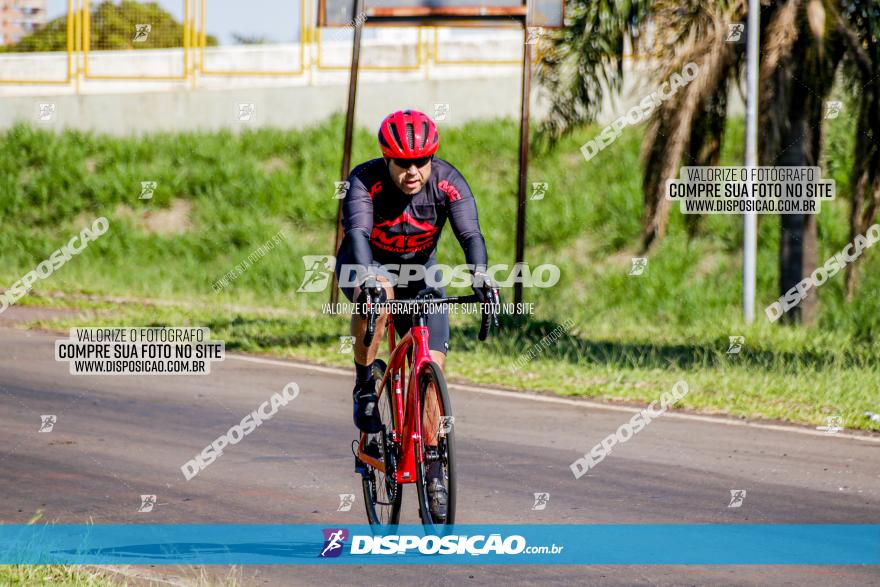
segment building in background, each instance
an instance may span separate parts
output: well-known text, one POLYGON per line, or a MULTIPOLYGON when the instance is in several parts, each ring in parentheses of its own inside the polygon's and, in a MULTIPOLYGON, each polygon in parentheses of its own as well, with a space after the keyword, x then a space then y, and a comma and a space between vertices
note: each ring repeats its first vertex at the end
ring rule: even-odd
POLYGON ((44 26, 47 21, 47 0, 0 0, 0 45, 10 45, 16 43, 24 36, 44 26))

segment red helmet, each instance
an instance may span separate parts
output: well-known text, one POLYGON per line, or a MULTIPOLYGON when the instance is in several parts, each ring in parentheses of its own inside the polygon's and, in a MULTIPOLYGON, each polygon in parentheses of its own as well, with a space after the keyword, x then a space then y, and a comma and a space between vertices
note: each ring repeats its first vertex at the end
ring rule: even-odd
POLYGON ((410 159, 423 157, 434 154, 438 148, 440 140, 439 134, 435 124, 428 116, 421 112, 413 110, 405 110, 392 113, 385 117, 380 126, 378 134, 379 143, 384 157, 410 159))

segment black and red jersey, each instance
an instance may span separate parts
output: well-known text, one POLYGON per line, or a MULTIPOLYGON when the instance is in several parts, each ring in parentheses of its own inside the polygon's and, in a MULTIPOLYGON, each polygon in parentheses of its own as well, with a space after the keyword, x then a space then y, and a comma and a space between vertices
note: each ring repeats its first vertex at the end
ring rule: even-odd
POLYGON ((405 263, 424 264, 433 258, 443 228, 448 217, 454 234, 464 250, 467 263, 484 269, 488 261, 485 243, 479 226, 476 203, 469 186, 459 171, 449 163, 434 157, 431 173, 423 189, 415 195, 406 195, 397 188, 390 175, 387 164, 383 158, 374 159, 357 166, 349 176, 349 188, 343 203, 343 224, 345 236, 339 255, 358 265, 405 263))

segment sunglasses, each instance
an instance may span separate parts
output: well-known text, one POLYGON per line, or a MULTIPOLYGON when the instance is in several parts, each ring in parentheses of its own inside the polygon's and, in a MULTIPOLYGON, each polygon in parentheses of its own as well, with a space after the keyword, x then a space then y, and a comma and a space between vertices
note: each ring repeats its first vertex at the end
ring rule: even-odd
POLYGON ((433 155, 424 157, 411 159, 397 158, 390 159, 398 166, 404 169, 409 169, 410 166, 414 165, 418 168, 424 167, 433 159, 433 155))

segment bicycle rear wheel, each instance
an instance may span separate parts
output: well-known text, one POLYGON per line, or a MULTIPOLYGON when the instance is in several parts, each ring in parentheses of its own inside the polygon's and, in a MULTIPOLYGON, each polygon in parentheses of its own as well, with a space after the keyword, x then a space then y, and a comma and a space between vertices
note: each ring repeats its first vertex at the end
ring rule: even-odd
POLYGON ((419 376, 420 410, 422 436, 419 442, 416 466, 416 481, 421 519, 424 526, 430 531, 436 526, 453 524, 455 519, 456 503, 456 484, 453 415, 445 380, 439 366, 431 361, 419 376), (437 456, 439 460, 448 494, 447 510, 445 518, 438 518, 431 514, 426 475, 428 465, 425 446, 435 443, 437 447, 437 456))
POLYGON ((380 385, 386 369, 385 363, 378 359, 374 361, 373 372, 377 387, 376 392, 379 397, 378 406, 384 429, 380 433, 368 435, 364 450, 368 450, 385 465, 385 472, 367 465, 366 472, 362 474, 362 485, 367 516, 370 525, 395 525, 399 521, 402 493, 402 486, 396 482, 395 473, 398 460, 397 448, 391 441, 391 433, 394 429, 392 392, 390 378, 385 388, 381 390, 380 385))

